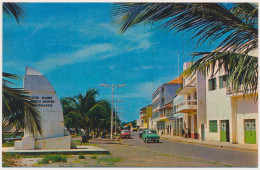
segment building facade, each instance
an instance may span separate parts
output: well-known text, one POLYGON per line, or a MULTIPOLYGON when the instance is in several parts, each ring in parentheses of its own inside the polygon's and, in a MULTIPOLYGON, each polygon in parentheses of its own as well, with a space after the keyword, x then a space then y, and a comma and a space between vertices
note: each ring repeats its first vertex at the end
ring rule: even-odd
MULTIPOLYGON (((196 139, 205 140, 205 136, 206 116, 206 88, 205 90, 206 82, 206 76, 198 72, 197 72, 191 77, 183 78, 183 88, 176 94, 183 96, 183 98, 174 102, 174 106, 176 109, 176 113, 184 113, 184 118, 183 125, 184 131, 187 137, 190 138, 196 139)), ((187 69, 191 63, 192 62, 186 62, 183 66, 183 70, 187 69)))
POLYGON ((149 128, 149 121, 152 116, 152 105, 147 105, 149 106, 146 106, 141 109, 140 110, 140 119, 141 121, 140 128, 149 128))
POLYGON ((215 75, 211 77, 207 75, 206 84, 206 94, 207 102, 206 100, 207 123, 207 141, 215 141, 236 143, 243 144, 257 144, 258 134, 257 136, 258 122, 258 102, 254 100, 254 98, 250 97, 250 94, 244 96, 240 91, 236 92, 228 87, 228 73, 222 69, 215 75))
POLYGON ((176 90, 180 87, 182 83, 182 79, 181 78, 177 78, 167 83, 162 84, 161 86, 157 88, 157 90, 153 93, 152 98, 152 108, 153 106, 152 115, 152 128, 156 130, 160 134, 164 134, 169 131, 168 129, 172 126, 171 122, 167 122, 169 121, 169 114, 173 113, 172 112, 172 106, 170 106, 172 102, 172 95, 173 97, 176 93, 176 90))

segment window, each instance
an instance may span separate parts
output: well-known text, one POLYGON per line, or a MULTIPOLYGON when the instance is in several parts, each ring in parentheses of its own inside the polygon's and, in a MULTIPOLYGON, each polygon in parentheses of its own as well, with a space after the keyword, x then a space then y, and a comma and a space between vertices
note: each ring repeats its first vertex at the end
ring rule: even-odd
POLYGON ((208 81, 209 89, 208 87, 209 91, 216 90, 217 87, 216 82, 216 78, 211 78, 213 79, 209 79, 208 81))
POLYGON ((219 76, 219 88, 222 89, 220 88, 225 88, 227 85, 227 75, 222 75, 224 76, 219 76))
POLYGON ((210 130, 209 128, 210 132, 217 132, 217 120, 211 120, 210 122, 209 120, 209 124, 210 130))

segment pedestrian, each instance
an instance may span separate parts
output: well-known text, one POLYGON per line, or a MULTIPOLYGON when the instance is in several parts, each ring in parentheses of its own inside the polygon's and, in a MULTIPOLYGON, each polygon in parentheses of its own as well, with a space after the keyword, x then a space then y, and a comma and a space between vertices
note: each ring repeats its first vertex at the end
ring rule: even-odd
POLYGON ((85 145, 86 141, 86 130, 82 128, 81 131, 82 139, 81 144, 81 146, 83 142, 85 145))
POLYGON ((118 140, 121 144, 121 133, 118 139, 118 140))

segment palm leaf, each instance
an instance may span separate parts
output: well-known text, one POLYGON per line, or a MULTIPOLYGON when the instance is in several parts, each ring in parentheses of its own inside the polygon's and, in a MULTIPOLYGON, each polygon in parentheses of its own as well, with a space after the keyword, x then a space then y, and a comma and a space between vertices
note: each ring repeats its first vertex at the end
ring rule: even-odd
POLYGON ((244 95, 249 94, 257 100, 258 94, 257 96, 258 89, 257 91, 258 85, 258 58, 253 56, 241 54, 230 52, 198 52, 193 54, 194 57, 203 56, 191 64, 189 68, 185 70, 182 74, 184 77, 193 76, 198 71, 204 74, 208 74, 211 77, 215 76, 219 71, 224 70, 228 74, 229 80, 229 88, 234 89, 237 94, 242 87, 242 91, 244 95))
POLYGON ((3 3, 3 12, 8 15, 11 16, 13 16, 16 20, 19 25, 21 18, 25 17, 24 16, 23 4, 19 3, 3 3))
POLYGON ((3 84, 2 94, 3 104, 3 118, 9 120, 9 124, 16 126, 18 123, 20 127, 20 128, 24 128, 30 132, 34 135, 35 135, 37 131, 42 135, 42 120, 41 113, 38 111, 37 106, 35 101, 30 98, 29 93, 22 89, 19 89, 11 88, 3 84))

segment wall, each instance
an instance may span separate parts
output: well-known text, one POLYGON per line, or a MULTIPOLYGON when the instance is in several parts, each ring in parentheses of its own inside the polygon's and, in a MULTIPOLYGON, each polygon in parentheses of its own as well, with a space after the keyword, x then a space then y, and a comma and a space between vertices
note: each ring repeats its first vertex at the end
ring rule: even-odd
POLYGON ((207 127, 206 122, 207 124, 206 117, 206 76, 198 72, 196 73, 197 81, 196 79, 197 83, 196 89, 197 93, 197 126, 199 138, 201 140, 202 135, 201 132, 201 124, 204 124, 204 130, 207 127))
POLYGON ((208 83, 210 72, 207 76, 206 81, 206 111, 207 125, 205 128, 205 140, 208 141, 220 141, 220 135, 221 129, 220 124, 220 120, 229 120, 230 141, 232 141, 232 129, 233 131, 232 122, 232 112, 231 101, 230 97, 226 95, 226 88, 219 89, 219 77, 220 75, 224 75, 224 71, 219 72, 221 73, 216 74, 216 78, 217 88, 216 90, 210 91, 208 89, 208 83), (217 132, 209 132, 209 120, 217 120, 217 124, 218 130, 217 132))

